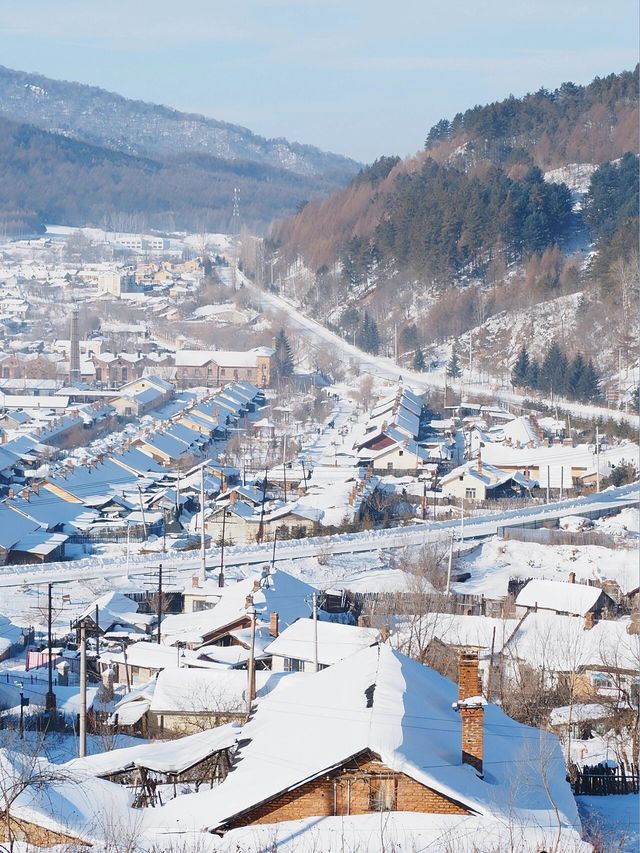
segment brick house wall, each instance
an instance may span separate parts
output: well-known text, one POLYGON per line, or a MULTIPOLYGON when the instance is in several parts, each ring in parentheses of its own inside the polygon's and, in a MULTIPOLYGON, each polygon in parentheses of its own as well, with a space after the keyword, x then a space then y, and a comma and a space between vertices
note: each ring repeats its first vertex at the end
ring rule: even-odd
POLYGON ((318 816, 361 815, 381 810, 373 801, 377 790, 382 785, 392 798, 389 810, 441 814, 467 815, 471 813, 463 805, 417 782, 406 775, 391 770, 369 752, 356 761, 350 761, 338 768, 279 796, 229 821, 227 828, 301 819, 318 816))

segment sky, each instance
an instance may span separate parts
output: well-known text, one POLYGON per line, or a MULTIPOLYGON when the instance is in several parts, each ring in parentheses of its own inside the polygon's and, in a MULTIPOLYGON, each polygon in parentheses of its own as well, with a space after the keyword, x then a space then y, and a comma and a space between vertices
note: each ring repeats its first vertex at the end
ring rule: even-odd
POLYGON ((243 125, 262 135, 309 143, 367 162, 383 154, 409 155, 421 148, 430 126, 471 106, 546 87, 552 90, 566 80, 585 84, 595 76, 633 68, 638 60, 638 0, 373 0, 126 0, 0 0, 0 62, 8 67, 96 85, 129 97, 161 103, 243 125))

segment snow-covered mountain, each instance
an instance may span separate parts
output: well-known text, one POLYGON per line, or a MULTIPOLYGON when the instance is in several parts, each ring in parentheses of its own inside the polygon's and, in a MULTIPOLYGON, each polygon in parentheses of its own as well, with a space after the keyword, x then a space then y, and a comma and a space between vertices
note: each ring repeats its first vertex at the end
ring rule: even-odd
POLYGON ((344 183, 359 170, 360 164, 346 157, 322 151, 312 146, 289 142, 284 138, 267 139, 240 126, 150 103, 128 99, 97 87, 57 80, 0 66, 0 114, 17 121, 28 123, 49 131, 136 156, 169 157, 184 154, 204 154, 231 161, 242 160, 277 167, 302 176, 323 177, 330 186, 344 183))

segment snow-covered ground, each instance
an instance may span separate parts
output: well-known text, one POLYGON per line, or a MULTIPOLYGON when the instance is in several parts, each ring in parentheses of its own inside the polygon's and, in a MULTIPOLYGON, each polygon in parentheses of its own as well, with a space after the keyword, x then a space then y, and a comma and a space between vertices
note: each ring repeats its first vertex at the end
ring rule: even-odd
POLYGON ((611 853, 637 853, 639 848, 640 826, 640 794, 627 794, 625 795, 591 796, 580 796, 576 797, 583 826, 589 837, 601 845, 599 849, 611 853))
POLYGON ((455 587, 460 592, 471 593, 493 598, 506 595, 509 577, 540 578, 567 581, 569 572, 575 572, 577 581, 614 579, 624 593, 640 587, 640 566, 638 558, 637 532, 639 512, 636 508, 629 508, 600 526, 605 530, 630 525, 631 534, 620 537, 620 546, 614 549, 596 545, 547 545, 494 538, 478 547, 475 552, 460 561, 459 568, 472 574, 470 580, 455 587))
MULTIPOLYGON (((418 390, 423 391, 434 388, 443 388, 447 385, 461 391, 463 383, 450 381, 444 369, 428 373, 401 368, 391 359, 366 353, 346 341, 303 313, 294 305, 285 299, 273 293, 261 290, 250 279, 239 273, 243 283, 252 293, 263 308, 287 313, 289 327, 303 334, 309 346, 326 348, 328 346, 339 355, 344 364, 357 366, 362 373, 371 375, 375 378, 398 380, 399 376, 418 390)), ((640 426, 640 417, 602 406, 584 404, 556 399, 554 403, 572 414, 587 418, 596 418, 600 416, 618 421, 624 420, 636 427, 640 426)), ((490 394, 497 400, 507 403, 522 403, 526 397, 502 385, 497 380, 490 383, 466 382, 463 390, 468 394, 490 394)))

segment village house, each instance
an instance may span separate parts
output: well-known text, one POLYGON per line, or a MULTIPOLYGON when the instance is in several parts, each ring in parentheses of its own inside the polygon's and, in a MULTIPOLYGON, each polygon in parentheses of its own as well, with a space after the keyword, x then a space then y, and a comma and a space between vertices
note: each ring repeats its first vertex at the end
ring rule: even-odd
POLYGON ((570 684, 577 699, 589 702, 600 693, 610 699, 622 700, 624 696, 635 695, 640 688, 640 620, 637 613, 614 620, 603 619, 596 622, 588 611, 585 617, 560 615, 550 611, 530 611, 523 616, 516 629, 505 644, 501 653, 502 665, 505 678, 516 677, 522 665, 543 673, 546 687, 554 687, 570 684))
POLYGON ((232 770, 222 784, 209 791, 177 798, 163 808, 157 819, 174 833, 203 828, 220 834, 241 827, 274 829, 277 822, 340 818, 344 839, 366 816, 383 812, 421 813, 423 824, 430 825, 427 815, 457 817, 456 833, 486 833, 498 818, 506 831, 529 837, 530 849, 542 850, 559 838, 579 840, 579 820, 556 737, 541 731, 531 738, 531 729, 516 722, 481 697, 477 658, 472 652, 460 655, 459 686, 385 645, 374 645, 346 658, 319 673, 284 683, 258 704, 251 720, 242 729, 232 770), (525 785, 514 784, 513 774, 519 767, 525 746, 531 759, 527 764, 525 785))
MULTIPOLYGON (((246 671, 223 668, 216 669, 198 669, 176 668, 164 669, 158 674, 156 684, 147 714, 147 731, 151 737, 177 737, 216 727, 232 722, 244 722, 247 711, 248 677, 246 671)), ((255 674, 255 695, 258 700, 269 693, 278 683, 283 676, 259 669, 255 674)))
POLYGON ((440 484, 443 495, 461 500, 483 501, 508 496, 523 496, 529 493, 535 484, 521 473, 504 471, 487 463, 479 456, 476 461, 471 461, 455 468, 441 478, 440 484))
POLYGON ((316 667, 316 650, 318 669, 323 669, 362 649, 374 644, 380 639, 380 633, 377 629, 317 620, 314 626, 314 619, 302 617, 289 626, 268 645, 265 650, 271 657, 271 668, 273 672, 314 672, 316 667))
POLYGON ((266 565, 261 574, 253 574, 241 581, 226 584, 218 589, 217 602, 210 598, 211 607, 166 617, 163 621, 163 642, 170 645, 180 642, 193 649, 206 648, 209 656, 213 657, 220 650, 213 647, 236 647, 242 652, 241 659, 247 660, 252 614, 255 610, 258 640, 266 646, 283 629, 301 617, 309 615, 311 598, 316 589, 300 580, 280 570, 270 571, 266 565))
POLYGON ((271 347, 257 347, 245 352, 216 350, 212 351, 178 349, 175 356, 176 378, 180 387, 187 387, 195 385, 216 386, 232 381, 246 380, 260 389, 269 386, 271 378, 271 361, 275 350, 271 347))
POLYGON ((75 758, 63 765, 66 771, 82 773, 127 787, 133 794, 135 808, 159 805, 163 801, 175 797, 185 784, 192 784, 196 791, 205 787, 211 788, 226 778, 237 743, 239 727, 232 722, 215 728, 198 732, 175 741, 157 741, 103 752, 81 758, 75 758), (162 797, 158 796, 157 788, 161 785, 162 797))
POLYGON ((594 621, 599 619, 604 615, 616 613, 615 601, 599 587, 575 582, 575 573, 570 573, 568 583, 554 580, 536 579, 529 580, 516 597, 516 614, 522 616, 525 612, 544 610, 567 616, 580 616, 594 621))

